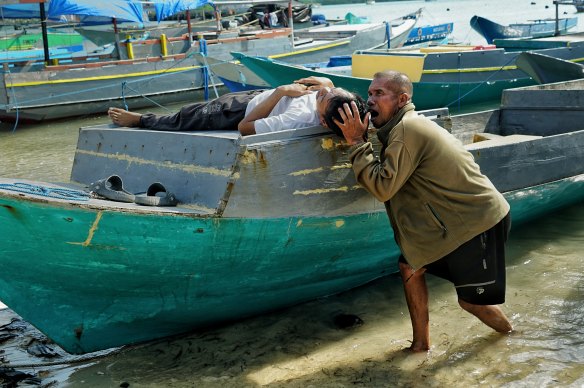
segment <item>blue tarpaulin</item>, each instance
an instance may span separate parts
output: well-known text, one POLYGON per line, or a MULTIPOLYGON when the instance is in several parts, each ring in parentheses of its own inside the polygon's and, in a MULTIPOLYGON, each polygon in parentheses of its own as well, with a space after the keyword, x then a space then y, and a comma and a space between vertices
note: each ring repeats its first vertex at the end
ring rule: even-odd
POLYGON ((123 0, 103 0, 99 1, 93 0, 50 0, 48 11, 49 19, 58 18, 62 15, 78 15, 85 18, 84 22, 88 22, 88 18, 93 18, 97 17, 102 18, 104 22, 110 22, 114 18, 119 21, 126 21, 143 23, 143 8, 141 3, 137 1, 123 0))
POLYGON ((183 11, 199 8, 207 4, 213 5, 213 2, 209 0, 154 0, 154 7, 156 12, 157 20, 160 21, 183 11))
POLYGON ((20 19, 33 18, 40 19, 40 8, 39 4, 14 4, 12 5, 5 5, 0 7, 0 18, 6 19, 15 18, 20 19))

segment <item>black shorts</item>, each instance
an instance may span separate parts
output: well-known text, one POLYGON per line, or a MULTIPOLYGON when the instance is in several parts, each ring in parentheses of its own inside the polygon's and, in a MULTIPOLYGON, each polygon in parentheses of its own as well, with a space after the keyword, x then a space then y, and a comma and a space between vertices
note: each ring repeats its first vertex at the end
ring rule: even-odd
MULTIPOLYGON (((425 265, 426 272, 450 281, 454 284, 459 298, 469 303, 480 305, 492 305, 504 303, 505 299, 506 280, 505 259, 505 245, 511 225, 511 218, 509 214, 492 228, 480 234, 462 245, 454 251, 435 262, 425 265)), ((401 256, 400 261, 405 261, 401 256)))

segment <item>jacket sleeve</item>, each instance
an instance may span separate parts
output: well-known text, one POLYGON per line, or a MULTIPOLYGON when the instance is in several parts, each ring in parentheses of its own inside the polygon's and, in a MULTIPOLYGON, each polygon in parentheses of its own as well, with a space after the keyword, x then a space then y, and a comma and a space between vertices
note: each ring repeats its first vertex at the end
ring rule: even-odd
POLYGON ((398 141, 392 141, 384 151, 384 159, 382 163, 374 154, 372 144, 369 142, 354 146, 350 149, 349 158, 352 164, 356 179, 360 185, 382 202, 390 200, 409 178, 414 169, 411 156, 404 144, 398 141))

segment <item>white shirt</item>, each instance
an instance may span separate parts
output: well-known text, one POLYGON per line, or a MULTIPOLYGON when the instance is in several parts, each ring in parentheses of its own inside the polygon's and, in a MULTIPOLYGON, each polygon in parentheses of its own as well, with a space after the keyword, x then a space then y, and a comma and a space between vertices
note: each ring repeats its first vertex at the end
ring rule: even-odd
MULTIPOLYGON (((255 120, 254 125, 256 134, 280 131, 288 129, 294 129, 315 126, 320 124, 320 120, 316 108, 316 92, 297 97, 282 97, 266 118, 255 120)), ((273 93, 275 89, 271 89, 263 92, 252 99, 247 105, 245 117, 258 105, 269 97, 273 93)))

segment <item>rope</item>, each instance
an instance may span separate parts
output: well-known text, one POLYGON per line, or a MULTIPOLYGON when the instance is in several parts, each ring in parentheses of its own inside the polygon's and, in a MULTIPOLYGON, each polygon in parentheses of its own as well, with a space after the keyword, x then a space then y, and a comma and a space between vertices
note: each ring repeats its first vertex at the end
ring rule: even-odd
MULTIPOLYGON (((478 85, 463 95, 461 96, 456 100, 446 105, 446 107, 450 107, 451 105, 461 101, 463 99, 467 96, 472 93, 486 83, 493 77, 501 71, 509 64, 517 58, 513 57, 511 59, 504 64, 496 71, 484 80, 478 85)), ((459 88, 461 84, 460 80, 459 79, 458 85, 459 83, 459 88)))
POLYGON ((124 106, 126 111, 129 111, 129 108, 126 101, 125 95, 125 91, 127 83, 127 81, 123 81, 121 87, 121 95, 124 106))
MULTIPOLYGON (((124 82, 123 88, 127 88, 128 89, 138 94, 143 98, 149 101, 153 104, 167 111, 168 112, 173 112, 173 111, 155 101, 147 96, 142 94, 137 90, 134 89, 127 85, 127 82, 124 82)), ((126 110, 129 110, 127 105, 124 99, 124 103, 126 110)), ((123 94, 123 89, 122 90, 122 96, 123 94)))
POLYGON ((83 191, 48 187, 19 182, 9 184, 0 184, 0 189, 9 191, 13 191, 28 194, 32 194, 51 198, 81 201, 89 201, 89 193, 83 191))
MULTIPOLYGON (((18 103, 14 88, 11 88, 11 91, 12 97, 16 104, 16 115, 14 124, 12 130, 10 132, 14 134, 18 126, 19 120, 19 115, 20 111, 18 107, 18 103)), ((12 74, 9 69, 7 72, 10 78, 11 85, 13 83, 12 74)))

